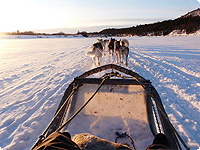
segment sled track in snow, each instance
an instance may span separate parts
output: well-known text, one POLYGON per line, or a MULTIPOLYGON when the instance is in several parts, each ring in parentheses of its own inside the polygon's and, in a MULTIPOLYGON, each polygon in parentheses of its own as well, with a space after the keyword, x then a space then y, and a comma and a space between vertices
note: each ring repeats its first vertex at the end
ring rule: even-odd
MULTIPOLYGON (((48 74, 45 72, 47 67, 42 67, 44 72, 41 73, 41 68, 35 71, 33 77, 27 80, 23 83, 19 85, 15 86, 9 88, 8 91, 2 92, 0 96, 2 97, 12 93, 16 93, 20 91, 26 86, 30 83, 35 83, 35 87, 41 87, 29 91, 26 98, 16 101, 13 103, 8 105, 0 110, 0 114, 4 114, 6 111, 6 116, 14 111, 21 109, 23 109, 26 115, 15 114, 16 118, 6 118, 0 126, 0 145, 5 147, 4 143, 8 142, 11 143, 14 137, 8 133, 13 133, 23 131, 26 127, 30 127, 34 128, 34 122, 41 122, 43 119, 46 124, 51 120, 45 115, 53 113, 56 108, 55 104, 55 100, 60 100, 66 88, 69 83, 74 77, 79 75, 84 72, 88 68, 87 63, 88 65, 90 61, 85 57, 81 57, 83 58, 79 60, 74 64, 69 65, 69 67, 65 66, 65 68, 61 68, 59 73, 55 72, 52 68, 48 70, 48 74), (78 70, 74 70, 74 68, 81 68, 78 70)), ((64 53, 60 53, 58 56, 51 60, 48 64, 53 64, 57 59, 57 63, 60 61, 65 64, 69 64, 78 57, 85 56, 85 50, 80 50, 85 48, 87 48, 91 45, 89 45, 76 49, 72 51, 67 51, 64 53), (67 55, 70 59, 65 59, 67 55), (73 56, 69 57, 69 55, 73 56)), ((26 137, 22 135, 17 138, 21 138, 25 141, 29 139, 32 135, 27 131, 26 137)), ((42 131, 37 131, 36 130, 37 134, 35 134, 36 138, 42 131)), ((43 125, 44 129, 46 125, 43 125)), ((30 146, 32 144, 27 144, 30 146)))
MULTIPOLYGON (((191 125, 198 131, 200 130, 200 126, 198 126, 196 118, 199 114, 199 107, 196 103, 192 103, 193 100, 198 99, 198 95, 196 94, 197 90, 194 85, 196 81, 200 80, 199 75, 192 74, 185 72, 177 66, 166 61, 161 58, 154 57, 133 48, 130 48, 130 52, 129 63, 136 72, 140 72, 143 76, 151 79, 156 88, 160 94, 163 101, 164 105, 170 106, 166 108, 167 113, 170 114, 169 116, 174 123, 181 122, 175 127, 178 129, 185 128, 188 133, 181 132, 187 142, 188 135, 190 131, 191 125), (190 87, 190 91, 183 91, 184 87, 190 87), (188 124, 184 126, 180 127, 181 124, 188 124)), ((200 143, 200 139, 191 138, 188 142, 191 140, 196 140, 197 143, 200 143)), ((196 131, 196 137, 200 136, 200 134, 196 131)))
MULTIPOLYGON (((29 149, 46 127, 61 98, 69 83, 77 76, 90 69, 95 67, 92 58, 85 56, 85 54, 96 40, 96 38, 90 38, 86 39, 67 39, 31 40, 23 44, 23 40, 16 41, 26 46, 32 44, 31 50, 35 50, 34 52, 30 51, 30 55, 26 55, 28 49, 21 49, 22 56, 20 59, 27 58, 19 65, 10 65, 13 63, 8 63, 10 67, 5 68, 1 65, 0 76, 0 100, 1 98, 0 117, 1 121, 0 126, 0 145, 2 148, 19 150, 24 149, 29 149), (34 44, 39 42, 39 46, 34 44)), ((147 79, 150 79, 160 94, 162 100, 170 119, 183 138, 191 147, 191 149, 198 149, 200 141, 199 139, 200 123, 198 117, 200 113, 200 82, 200 67, 200 61, 199 37, 126 37, 130 42, 129 69, 138 73, 147 79), (183 66, 179 63, 185 63, 183 66)), ((109 55, 103 57, 101 66, 111 62, 115 63, 109 55)), ((126 65, 122 64, 123 68, 126 65)), ((18 47, 18 50, 22 48, 18 47)))

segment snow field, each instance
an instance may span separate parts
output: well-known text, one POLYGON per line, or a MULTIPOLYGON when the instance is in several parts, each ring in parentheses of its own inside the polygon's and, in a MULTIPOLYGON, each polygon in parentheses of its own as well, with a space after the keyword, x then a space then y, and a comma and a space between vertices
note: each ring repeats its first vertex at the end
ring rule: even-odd
MULTIPOLYGON (((92 59, 85 55, 97 38, 52 38, 50 39, 1 39, 0 42, 0 129, 0 147, 6 150, 14 150, 30 149, 37 139, 47 126, 54 114, 65 90, 73 78, 94 67, 92 59)), ((179 37, 127 37, 130 43, 129 64, 128 68, 138 73, 147 79, 150 79, 152 83, 159 92, 167 113, 172 123, 181 135, 186 143, 193 149, 197 149, 200 145, 200 115, 200 51, 199 36, 183 36, 179 37)), ((102 60, 102 65, 109 63, 115 62, 110 56, 106 55, 102 60)))

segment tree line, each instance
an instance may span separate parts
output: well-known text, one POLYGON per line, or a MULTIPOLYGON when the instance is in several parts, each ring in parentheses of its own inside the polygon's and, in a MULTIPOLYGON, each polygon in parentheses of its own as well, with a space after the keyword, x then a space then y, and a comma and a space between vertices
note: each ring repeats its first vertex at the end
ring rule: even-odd
POLYGON ((3 33, 5 35, 34 35, 38 36, 41 35, 52 36, 56 35, 57 36, 64 36, 77 35, 81 35, 85 37, 88 37, 88 35, 86 31, 79 32, 79 31, 75 34, 68 34, 63 32, 53 33, 49 34, 51 33, 36 33, 32 31, 28 31, 20 32, 18 29, 17 32, 13 32, 3 33))
POLYGON ((79 31, 75 34, 67 34, 63 32, 54 33, 50 34, 44 33, 36 33, 32 31, 19 32, 19 29, 17 32, 5 33, 3 34, 12 35, 61 35, 65 36, 74 35, 80 35, 80 34, 85 37, 92 36, 121 36, 126 35, 124 36, 130 35, 135 36, 159 36, 164 35, 164 36, 169 34, 173 31, 175 30, 180 32, 181 33, 185 32, 187 34, 194 33, 198 30, 200 29, 200 16, 194 16, 196 17, 189 16, 187 17, 181 17, 174 20, 168 20, 160 22, 158 22, 150 24, 139 25, 127 28, 123 28, 117 29, 113 28, 105 29, 99 32, 97 32, 87 33, 86 31, 80 32, 79 31))
MULTIPOLYGON (((190 16, 188 17, 183 17, 173 20, 168 20, 160 22, 153 23, 151 24, 139 25, 127 28, 123 28, 117 29, 113 28, 111 29, 105 29, 99 32, 98 33, 98 34, 102 35, 113 36, 122 35, 126 35, 149 36, 154 36, 167 35, 170 33, 174 30, 184 31, 188 34, 193 33, 200 29, 200 16, 196 16, 194 17, 190 16)), ((97 32, 93 33, 90 34, 97 34, 97 32)))

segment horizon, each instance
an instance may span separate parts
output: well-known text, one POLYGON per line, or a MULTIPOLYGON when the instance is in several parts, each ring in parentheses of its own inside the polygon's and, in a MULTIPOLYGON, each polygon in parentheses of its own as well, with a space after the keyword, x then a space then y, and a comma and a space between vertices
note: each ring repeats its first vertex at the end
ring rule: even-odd
POLYGON ((107 1, 105 0, 83 0, 85 1, 77 0, 72 1, 62 0, 51 0, 47 1, 31 0, 21 0, 17 1, 11 0, 4 1, 0 0, 0 15, 2 24, 0 24, 0 33, 11 32, 15 32, 19 30, 20 32, 31 31, 38 33, 54 33, 63 32, 69 34, 74 34, 79 31, 94 32, 98 32, 104 29, 111 28, 119 28, 130 27, 138 25, 153 23, 166 20, 172 19, 172 20, 181 16, 200 7, 200 0, 163 0, 162 2, 159 0, 145 0, 141 1, 133 0, 128 0, 124 1, 120 0, 116 1, 112 0, 107 1))

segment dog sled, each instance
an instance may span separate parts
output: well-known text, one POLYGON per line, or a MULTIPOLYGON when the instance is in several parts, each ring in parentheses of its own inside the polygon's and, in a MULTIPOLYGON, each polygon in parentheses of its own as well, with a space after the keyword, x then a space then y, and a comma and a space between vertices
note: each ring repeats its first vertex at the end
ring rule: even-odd
MULTIPOLYGON (((46 139, 50 138, 57 132, 70 134, 69 138, 74 137, 75 148, 70 149, 76 149, 75 147, 85 147, 82 149, 87 149, 87 145, 95 139, 103 139, 112 143, 120 143, 126 147, 120 149, 127 149, 127 147, 131 149, 144 150, 150 145, 151 145, 157 134, 162 133, 166 136, 171 149, 183 149, 181 148, 189 149, 171 123, 164 109, 160 96, 149 80, 146 79, 134 72, 125 68, 112 64, 101 66, 86 72, 75 78, 66 90, 61 100, 53 119, 35 144, 31 149, 37 149, 40 145, 44 143, 46 139), (87 139, 91 135, 95 138, 88 140, 87 144, 80 141, 76 142, 77 135, 82 135, 83 139, 87 139), (97 77, 98 74, 101 77, 97 77)), ((105 147, 101 149, 110 149, 105 147)), ((92 146, 94 147, 94 142, 92 146)))

